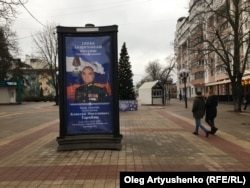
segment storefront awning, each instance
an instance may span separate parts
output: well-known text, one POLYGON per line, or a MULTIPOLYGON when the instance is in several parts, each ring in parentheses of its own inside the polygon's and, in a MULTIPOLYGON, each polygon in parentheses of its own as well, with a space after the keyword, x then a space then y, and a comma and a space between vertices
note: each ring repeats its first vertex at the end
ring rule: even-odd
MULTIPOLYGON (((205 83, 205 86, 209 86, 218 85, 229 83, 231 82, 228 78, 227 80, 219 81, 215 82, 205 83)), ((246 75, 248 76, 243 76, 242 78, 243 82, 245 80, 249 80, 250 79, 250 75, 246 75)))
POLYGON ((232 82, 228 79, 229 80, 226 80, 215 82, 206 83, 205 86, 219 85, 224 84, 232 82))
POLYGON ((244 76, 243 75, 242 80, 246 80, 250 79, 250 75, 246 75, 248 76, 244 76))

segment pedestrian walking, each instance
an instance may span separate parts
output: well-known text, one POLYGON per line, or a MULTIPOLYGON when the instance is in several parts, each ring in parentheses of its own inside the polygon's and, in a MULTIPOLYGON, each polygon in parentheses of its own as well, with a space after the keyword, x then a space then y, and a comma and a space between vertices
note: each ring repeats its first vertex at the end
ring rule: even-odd
POLYGON ((211 131, 210 132, 211 134, 215 134, 218 129, 215 125, 215 122, 214 121, 217 115, 217 111, 218 101, 217 96, 215 96, 212 90, 210 90, 206 100, 206 105, 205 105, 206 107, 205 120, 210 127, 211 127, 211 131))
POLYGON ((194 130, 193 134, 198 135, 199 128, 201 128, 204 132, 206 136, 207 137, 208 137, 210 132, 201 124, 201 119, 204 117, 205 113, 205 99, 203 95, 202 97, 202 93, 199 91, 197 91, 196 94, 196 96, 193 102, 192 110, 193 116, 195 120, 195 126, 196 124, 195 131, 194 130))
POLYGON ((248 105, 250 102, 250 92, 247 92, 245 99, 244 110, 246 110, 248 105))
POLYGON ((182 98, 182 95, 180 91, 179 95, 179 99, 181 102, 182 98))

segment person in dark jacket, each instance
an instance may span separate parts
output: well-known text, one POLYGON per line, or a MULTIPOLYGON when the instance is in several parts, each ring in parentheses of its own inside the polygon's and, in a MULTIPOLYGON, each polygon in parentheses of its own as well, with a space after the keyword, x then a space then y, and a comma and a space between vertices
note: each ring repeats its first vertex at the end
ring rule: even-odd
POLYGON ((209 94, 206 101, 206 111, 205 120, 210 127, 211 127, 211 131, 210 132, 211 134, 215 134, 218 129, 215 125, 214 119, 216 118, 217 114, 217 109, 218 103, 217 96, 214 95, 212 91, 209 91, 209 94))
POLYGON ((205 99, 203 95, 202 97, 202 93, 199 91, 197 91, 196 94, 196 96, 193 102, 192 110, 193 116, 195 119, 195 125, 196 123, 195 132, 194 130, 193 134, 198 135, 199 128, 201 128, 204 132, 206 136, 207 137, 208 137, 210 132, 201 124, 201 119, 204 117, 205 113, 205 99))
POLYGON ((84 82, 84 84, 78 87, 75 92, 75 98, 74 103, 86 103, 90 102, 94 103, 99 102, 106 102, 107 100, 107 96, 108 96, 106 88, 94 83, 95 74, 93 68, 89 66, 85 66, 82 71, 82 73, 81 75, 84 82))
POLYGON ((246 110, 248 105, 249 103, 250 105, 250 93, 249 91, 246 95, 245 99, 244 110, 246 110))

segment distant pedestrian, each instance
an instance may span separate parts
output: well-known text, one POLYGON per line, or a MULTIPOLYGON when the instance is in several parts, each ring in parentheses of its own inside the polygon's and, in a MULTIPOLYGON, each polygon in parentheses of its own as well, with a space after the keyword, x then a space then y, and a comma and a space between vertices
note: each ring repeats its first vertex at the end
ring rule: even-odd
POLYGON ((195 131, 194 130, 193 134, 198 135, 199 128, 201 128, 205 133, 206 137, 208 137, 210 132, 201 124, 201 119, 204 117, 205 113, 205 99, 203 95, 202 97, 202 93, 199 91, 197 91, 196 94, 196 96, 193 102, 192 110, 193 116, 195 119, 195 126, 196 124, 195 131))
POLYGON ((182 99, 182 95, 183 94, 179 93, 179 98, 180 102, 182 99))
POLYGON ((250 102, 250 92, 247 92, 245 99, 244 110, 246 110, 248 105, 250 102))
POLYGON ((217 114, 217 109, 218 103, 217 96, 215 96, 211 90, 210 90, 206 100, 206 111, 205 120, 210 127, 211 127, 211 131, 210 132, 211 134, 215 134, 218 129, 215 125, 214 119, 216 118, 217 114))

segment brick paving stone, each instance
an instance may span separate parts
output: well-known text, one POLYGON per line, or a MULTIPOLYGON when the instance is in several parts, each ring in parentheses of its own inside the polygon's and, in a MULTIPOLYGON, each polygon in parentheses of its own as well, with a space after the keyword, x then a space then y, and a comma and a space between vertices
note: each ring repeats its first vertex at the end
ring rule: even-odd
MULTIPOLYGON (((250 172, 250 130, 249 111, 245 111, 241 113, 236 113, 232 112, 233 106, 228 104, 219 104, 218 109, 218 116, 215 121, 219 129, 217 133, 206 138, 201 130, 198 136, 193 135, 194 123, 190 108, 185 109, 183 101, 172 99, 170 103, 164 106, 139 106, 138 111, 120 113, 120 128, 123 135, 121 151, 111 150, 82 150, 58 152, 56 138, 59 133, 58 106, 54 106, 53 103, 25 103, 24 105, 14 106, 3 105, 0 109, 0 187, 81 187, 106 188, 119 187, 119 175, 120 171, 170 172, 221 171, 245 171, 250 172)), ((192 103, 189 101, 188 106, 192 103)), ((203 124, 207 126, 204 121, 203 124)))

